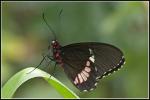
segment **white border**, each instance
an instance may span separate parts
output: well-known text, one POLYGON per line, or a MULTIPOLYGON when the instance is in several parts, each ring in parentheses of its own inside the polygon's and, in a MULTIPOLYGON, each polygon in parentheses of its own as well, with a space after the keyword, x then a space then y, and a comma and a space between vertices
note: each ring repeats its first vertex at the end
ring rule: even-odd
MULTIPOLYGON (((147 3, 148 15, 148 97, 146 98, 79 98, 82 99, 148 99, 149 97, 149 1, 0 1, 2 2, 1 5, 1 17, 2 15, 2 3, 5 2, 54 2, 58 3, 65 2, 141 2, 146 3, 145 6, 147 3)), ((1 48, 2 48, 2 29, 1 31, 1 48)), ((61 98, 43 98, 46 99, 61 99, 61 98)), ((14 99, 27 99, 25 98, 11 98, 14 99)), ((29 99, 41 99, 39 98, 26 98, 29 99)), ((2 28, 2 16, 1 18, 1 30, 2 28)), ((3 49, 1 49, 1 55, 2 54, 2 50, 3 49)), ((1 56, 1 60, 2 59, 2 55, 1 56)), ((2 76, 1 79, 2 81, 2 76)), ((1 85, 2 87, 2 82, 1 85)), ((2 93, 1 95, 2 98, 2 93)), ((63 99, 65 98, 62 98, 62 100, 63 99)), ((2 92, 2 88, 1 91, 2 92)), ((68 99, 70 99, 69 97, 68 99)))

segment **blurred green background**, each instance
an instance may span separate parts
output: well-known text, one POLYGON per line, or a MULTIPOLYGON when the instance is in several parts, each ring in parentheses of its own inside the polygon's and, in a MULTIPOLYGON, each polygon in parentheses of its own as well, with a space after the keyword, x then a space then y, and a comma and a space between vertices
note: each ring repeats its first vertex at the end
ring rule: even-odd
MULTIPOLYGON (((126 59, 126 63, 123 68, 110 76, 102 79, 99 83, 94 91, 90 92, 82 93, 74 87, 65 74, 60 66, 58 66, 54 75, 56 78, 66 85, 77 94, 81 98, 145 98, 148 96, 148 7, 147 3, 141 2, 2 2, 2 44, 2 56, 1 73, 2 77, 1 82, 1 87, 6 83, 9 78, 19 71, 25 68, 33 66, 34 67, 38 65, 42 58, 42 53, 46 51, 50 42, 54 38, 43 21, 42 16, 43 11, 46 16, 48 21, 52 26, 56 33, 58 39, 61 45, 65 45, 73 43, 94 41, 108 43, 116 46, 120 48, 124 53, 126 59), (58 12, 63 7, 63 12, 61 18, 61 23, 59 23, 58 12)), ((61 98, 61 95, 57 93, 55 89, 49 86, 43 79, 36 78, 27 82, 20 87, 17 91, 14 96, 16 98, 61 98)), ((40 68, 41 69, 51 73, 54 65, 52 65, 46 68, 44 63, 40 68)))

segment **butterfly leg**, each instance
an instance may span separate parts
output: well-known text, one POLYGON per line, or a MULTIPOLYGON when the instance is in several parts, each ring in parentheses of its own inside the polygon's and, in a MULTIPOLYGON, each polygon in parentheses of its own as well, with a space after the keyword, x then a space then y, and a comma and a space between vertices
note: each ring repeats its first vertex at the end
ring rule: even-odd
POLYGON ((55 61, 53 58, 53 56, 46 55, 48 56, 45 56, 51 60, 51 61, 55 61))
MULTIPOLYGON (((52 56, 47 55, 46 57, 51 61, 49 62, 53 61, 56 61, 52 58, 54 57, 52 56)), ((56 62, 52 73, 49 78, 51 78, 51 77, 54 73, 55 72, 57 63, 56 62)), ((49 65, 50 63, 47 64, 49 65)))
POLYGON ((52 73, 49 78, 51 78, 51 76, 53 76, 56 69, 56 67, 57 63, 56 62, 52 73))
POLYGON ((52 60, 48 60, 50 59, 46 57, 45 60, 46 64, 42 67, 44 69, 49 67, 50 64, 51 66, 52 60))
POLYGON ((46 56, 43 56, 43 58, 38 66, 37 65, 34 69, 27 73, 28 74, 32 72, 41 65, 44 60, 45 60, 46 56))

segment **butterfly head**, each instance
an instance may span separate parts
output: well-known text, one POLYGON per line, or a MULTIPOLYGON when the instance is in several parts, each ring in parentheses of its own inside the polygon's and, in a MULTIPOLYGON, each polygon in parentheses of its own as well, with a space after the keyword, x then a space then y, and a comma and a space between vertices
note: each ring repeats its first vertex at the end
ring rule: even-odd
POLYGON ((51 44, 53 48, 57 48, 55 49, 60 48, 60 45, 57 40, 53 40, 51 44))

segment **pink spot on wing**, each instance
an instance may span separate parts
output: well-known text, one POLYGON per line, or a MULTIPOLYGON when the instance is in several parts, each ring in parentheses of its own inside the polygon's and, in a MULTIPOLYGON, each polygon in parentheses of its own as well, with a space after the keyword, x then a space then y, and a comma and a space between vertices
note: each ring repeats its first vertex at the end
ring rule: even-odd
POLYGON ((90 72, 91 70, 91 68, 87 67, 86 66, 84 70, 87 72, 90 72))
POLYGON ((55 53, 57 54, 54 56, 59 57, 59 53, 55 53))
POLYGON ((86 66, 90 66, 90 61, 87 61, 86 64, 86 66))

